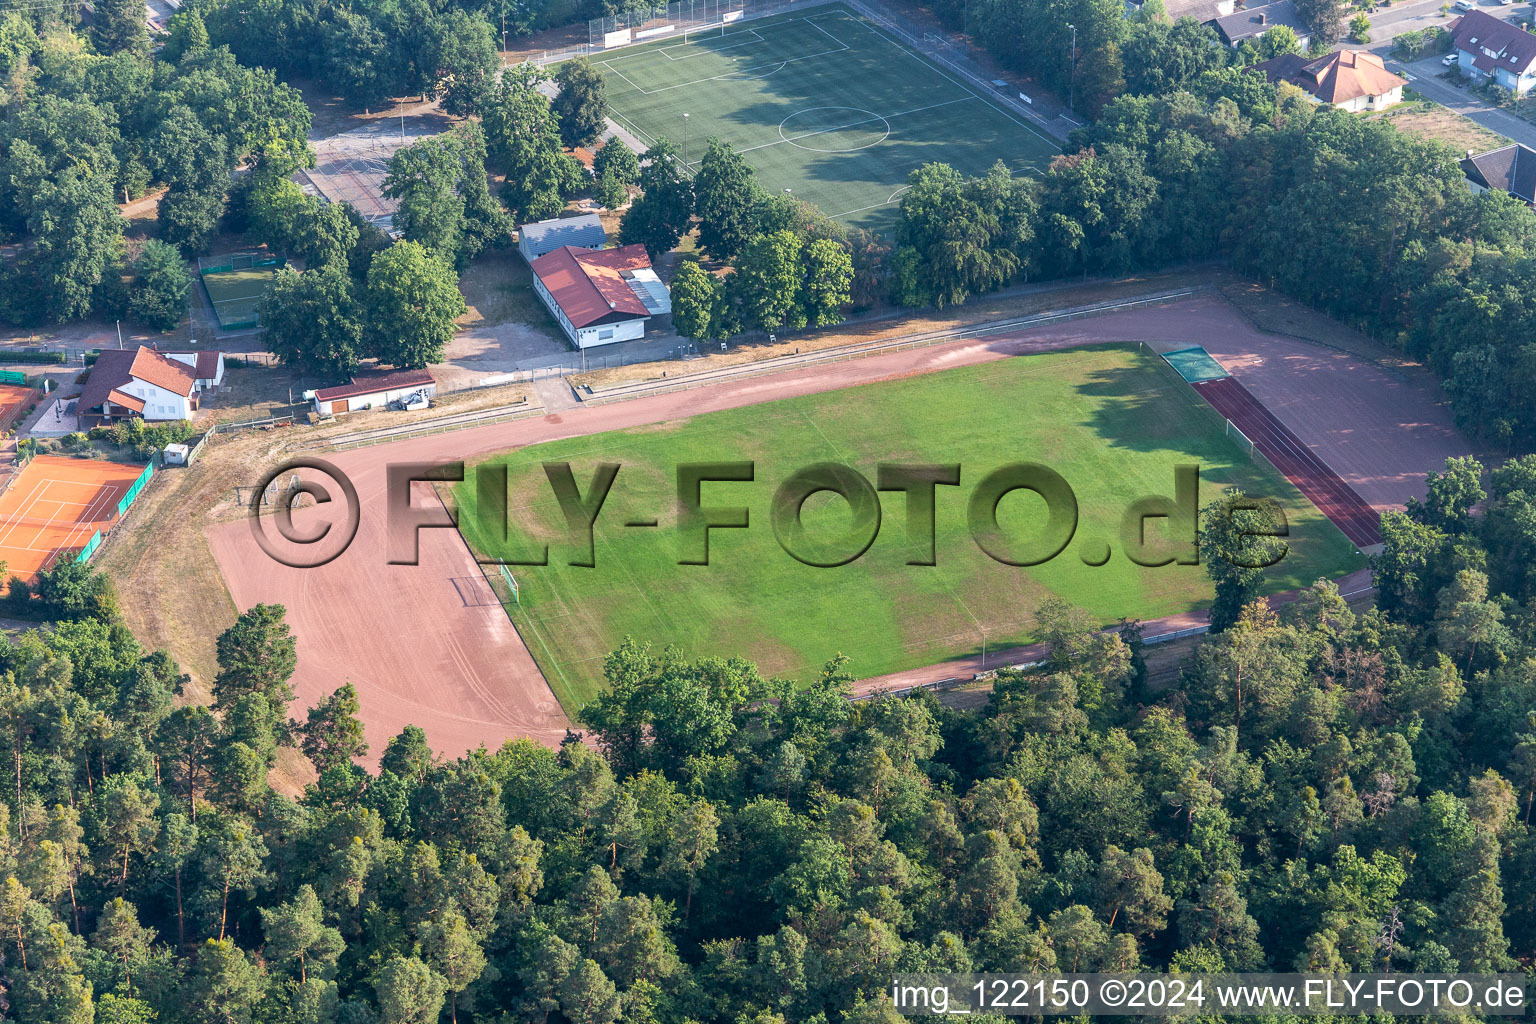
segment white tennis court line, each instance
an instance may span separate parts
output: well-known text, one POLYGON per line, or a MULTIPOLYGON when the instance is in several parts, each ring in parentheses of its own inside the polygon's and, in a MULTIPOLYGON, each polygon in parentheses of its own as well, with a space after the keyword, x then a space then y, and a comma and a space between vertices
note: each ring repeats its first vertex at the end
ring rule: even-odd
POLYGON ((10 538, 17 529, 25 528, 39 531, 34 534, 32 540, 37 540, 42 528, 35 524, 0 521, 0 546, 28 552, 46 552, 63 551, 75 546, 77 538, 83 542, 99 529, 97 516, 105 512, 112 503, 104 491, 88 502, 70 502, 46 497, 48 489, 55 485, 88 484, 88 481, 68 481, 49 478, 29 493, 15 515, 40 519, 45 517, 29 515, 29 510, 46 501, 62 508, 66 506, 81 506, 85 511, 77 514, 72 522, 57 516, 48 515, 49 525, 71 528, 61 542, 41 548, 11 542, 10 538))

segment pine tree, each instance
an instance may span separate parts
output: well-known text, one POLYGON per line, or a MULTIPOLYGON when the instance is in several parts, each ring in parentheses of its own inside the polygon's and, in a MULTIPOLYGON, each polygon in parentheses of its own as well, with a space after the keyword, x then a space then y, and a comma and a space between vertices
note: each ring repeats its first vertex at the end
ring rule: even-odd
POLYGON ((315 707, 309 709, 306 724, 299 729, 302 735, 301 749, 321 774, 335 766, 349 764, 355 759, 365 756, 368 750, 362 723, 358 716, 360 706, 356 689, 351 683, 346 683, 315 707))

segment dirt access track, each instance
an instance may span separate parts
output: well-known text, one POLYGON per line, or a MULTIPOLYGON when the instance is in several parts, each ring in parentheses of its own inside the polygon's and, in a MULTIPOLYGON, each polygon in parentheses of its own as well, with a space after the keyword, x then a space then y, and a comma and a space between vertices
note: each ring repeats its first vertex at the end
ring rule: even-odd
MULTIPOLYGON (((343 554, 319 569, 292 569, 272 561, 257 545, 247 520, 210 527, 209 542, 239 609, 261 602, 282 603, 298 640, 297 713, 349 679, 357 688, 373 757, 406 723, 422 726, 435 750, 448 755, 522 736, 558 743, 569 723, 525 646, 491 596, 464 542, 451 530, 422 530, 419 565, 387 565, 384 496, 387 463, 468 461, 513 447, 684 418, 692 415, 1044 351, 1112 341, 1142 341, 1159 350, 1201 343, 1374 506, 1392 507, 1421 492, 1423 474, 1471 448, 1453 425, 1431 378, 1416 371, 1387 370, 1353 355, 1257 330, 1220 295, 1211 293, 1185 301, 1018 332, 723 382, 707 387, 567 410, 561 413, 322 456, 346 473, 358 492, 362 516, 357 536, 343 554)), ((418 490, 416 504, 433 501, 418 490)))

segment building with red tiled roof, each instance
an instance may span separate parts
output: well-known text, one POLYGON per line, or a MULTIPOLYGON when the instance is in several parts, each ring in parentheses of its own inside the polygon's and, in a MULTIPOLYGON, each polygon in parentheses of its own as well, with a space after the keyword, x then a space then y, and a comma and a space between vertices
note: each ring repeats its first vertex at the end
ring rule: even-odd
POLYGON ((599 250, 566 245, 532 261, 535 289, 574 345, 583 348, 643 338, 648 318, 670 312, 670 299, 667 289, 654 272, 643 245, 631 245, 599 250))
MULTIPOLYGON (((140 346, 132 349, 109 349, 101 351, 92 367, 77 404, 77 411, 84 425, 104 425, 126 417, 139 416, 150 421, 189 420, 198 409, 199 380, 195 366, 172 358, 152 348, 140 346)), ((222 368, 222 357, 216 362, 222 368)))
POLYGON ((1295 54, 1285 54, 1254 65, 1253 70, 1262 71, 1272 83, 1287 82, 1304 90, 1315 100, 1352 112, 1383 109, 1401 101, 1406 79, 1387 70, 1381 58, 1373 53, 1345 49, 1314 60, 1295 54))
POLYGON ((164 355, 193 369, 194 380, 199 391, 222 385, 225 369, 223 354, 215 350, 197 350, 193 351, 165 351, 164 355))
POLYGON ((1517 95, 1523 95, 1536 85, 1536 37, 1522 28, 1475 9, 1452 22, 1449 27, 1458 58, 1457 67, 1465 75, 1478 82, 1491 81, 1517 95))
POLYGON ((414 370, 374 371, 361 371, 348 383, 305 393, 312 401, 318 414, 325 416, 384 407, 396 402, 410 408, 427 405, 435 395, 436 381, 427 369, 414 370))

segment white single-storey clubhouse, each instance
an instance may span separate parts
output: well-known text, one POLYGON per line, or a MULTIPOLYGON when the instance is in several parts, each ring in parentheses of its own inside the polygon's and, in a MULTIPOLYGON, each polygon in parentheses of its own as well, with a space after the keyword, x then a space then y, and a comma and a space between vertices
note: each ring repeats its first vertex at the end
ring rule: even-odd
POLYGON ((580 349, 643 338, 648 318, 671 312, 669 292, 652 268, 643 245, 630 245, 601 251, 566 245, 532 261, 535 289, 573 344, 580 349))

